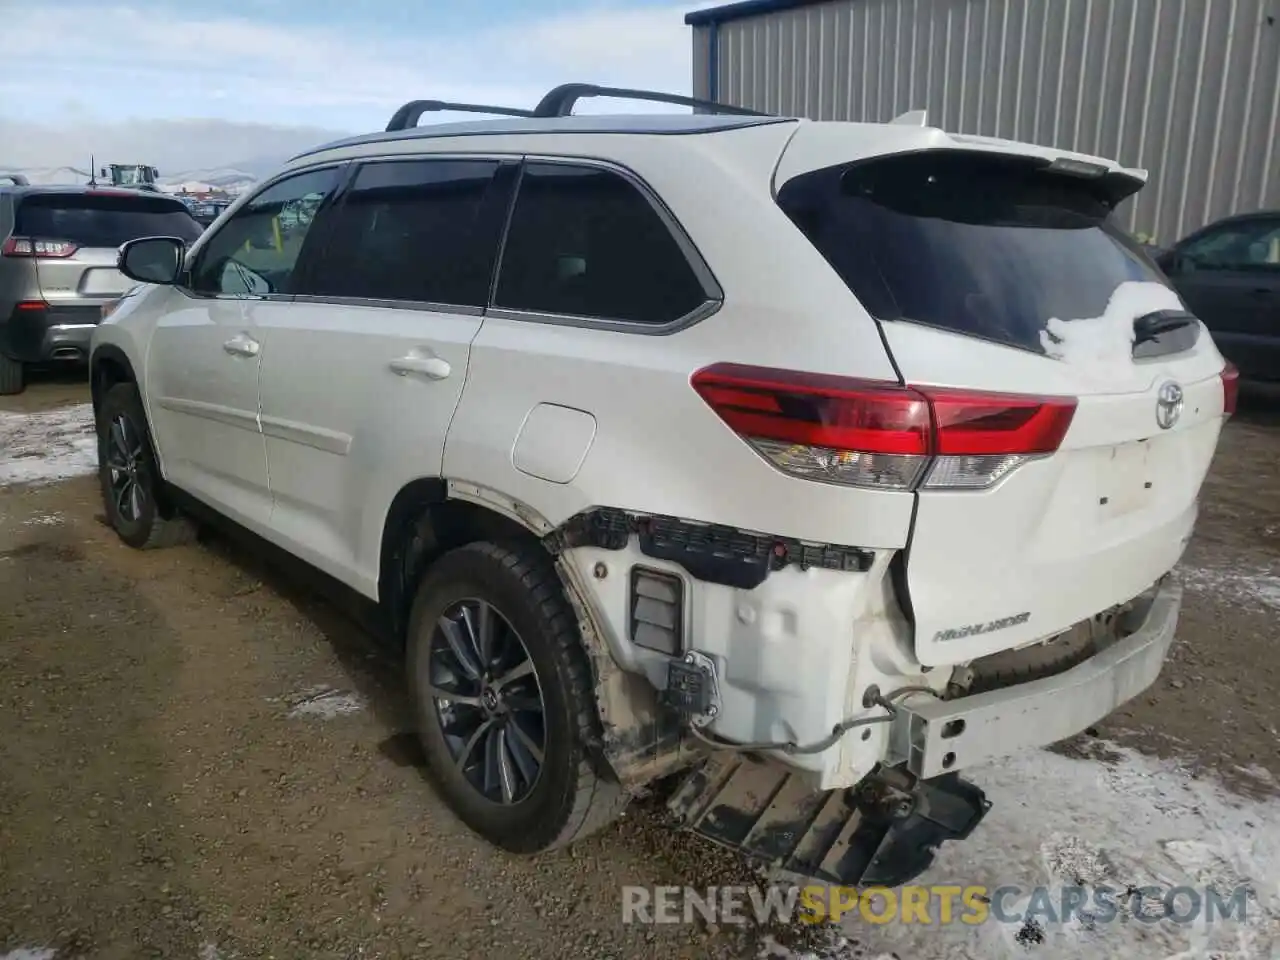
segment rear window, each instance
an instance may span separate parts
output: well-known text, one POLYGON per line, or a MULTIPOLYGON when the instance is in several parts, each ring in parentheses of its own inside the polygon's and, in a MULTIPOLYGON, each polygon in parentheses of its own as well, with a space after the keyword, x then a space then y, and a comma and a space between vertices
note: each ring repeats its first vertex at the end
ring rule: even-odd
POLYGON ((1046 170, 1038 160, 953 153, 921 153, 821 169, 789 180, 778 193, 778 203, 845 281, 867 310, 878 319, 911 321, 1043 353, 1041 334, 1051 317, 1066 321, 1102 316, 1116 287, 1127 281, 1167 282, 1148 256, 1108 218, 1129 187, 1109 177, 1089 178, 1046 170))
POLYGON ((40 194, 24 196, 17 211, 14 233, 21 236, 69 241, 83 247, 117 247, 130 240, 148 236, 174 236, 190 242, 199 237, 203 230, 179 201, 160 196, 97 194, 40 194))

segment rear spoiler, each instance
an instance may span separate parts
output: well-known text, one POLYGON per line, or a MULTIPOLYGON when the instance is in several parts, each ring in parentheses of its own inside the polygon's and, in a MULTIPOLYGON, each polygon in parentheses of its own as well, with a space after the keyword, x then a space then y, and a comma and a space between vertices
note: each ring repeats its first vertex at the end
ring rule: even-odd
POLYGON ((29 181, 27 177, 18 173, 0 173, 0 181, 7 180, 11 181, 14 186, 25 186, 29 185, 29 181))

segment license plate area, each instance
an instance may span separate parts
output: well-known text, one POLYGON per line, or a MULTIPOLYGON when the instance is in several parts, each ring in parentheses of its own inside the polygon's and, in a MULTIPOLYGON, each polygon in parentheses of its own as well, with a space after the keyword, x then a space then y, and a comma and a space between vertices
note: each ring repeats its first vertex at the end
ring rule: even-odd
POLYGON ((1113 447, 1104 461, 1100 464, 1097 507, 1099 520, 1108 520, 1137 512, 1153 500, 1157 478, 1153 469, 1152 443, 1148 439, 1113 447))

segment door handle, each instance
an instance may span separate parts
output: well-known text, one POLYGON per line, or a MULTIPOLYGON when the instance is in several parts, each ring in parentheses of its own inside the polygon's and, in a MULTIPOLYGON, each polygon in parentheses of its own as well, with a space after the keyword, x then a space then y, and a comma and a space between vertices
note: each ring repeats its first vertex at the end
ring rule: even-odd
POLYGON ((434 355, 423 356, 413 354, 390 361, 388 365, 390 369, 398 375, 403 376, 411 374, 418 374, 432 380, 443 380, 451 375, 451 365, 444 359, 434 355))
POLYGON ((1252 295, 1259 297, 1270 296, 1272 293, 1272 289, 1265 287, 1259 287, 1251 290, 1252 295))
POLYGON ((247 335, 239 335, 227 341, 223 345, 224 351, 232 355, 244 357, 256 357, 260 350, 260 343, 247 335))

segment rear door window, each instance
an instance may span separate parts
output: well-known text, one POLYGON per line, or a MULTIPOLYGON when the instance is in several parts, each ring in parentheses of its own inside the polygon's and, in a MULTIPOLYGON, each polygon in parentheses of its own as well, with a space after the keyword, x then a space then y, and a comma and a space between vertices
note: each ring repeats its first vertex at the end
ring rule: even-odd
POLYGON ((33 193, 22 198, 16 212, 15 235, 43 239, 68 241, 82 247, 115 248, 130 240, 150 236, 172 236, 191 242, 201 235, 201 228, 181 202, 167 197, 105 192, 61 193, 33 193))
POLYGON ((496 204, 486 203, 499 161, 456 159, 373 162, 362 166, 334 213, 330 232, 319 262, 308 269, 299 294, 483 307, 487 300, 509 193, 496 204))
POLYGON ((667 223, 635 185, 618 173, 597 167, 564 163, 533 162, 525 166, 503 254, 494 306, 515 310, 662 326, 681 319, 706 302, 707 292, 667 223))
POLYGON ((936 152, 907 155, 821 169, 789 180, 778 193, 778 203, 838 273, 871 314, 881 320, 907 320, 1043 353, 1042 333, 1053 317, 1066 322, 1102 316, 1117 286, 1128 281, 1168 282, 1135 242, 1108 220, 1118 198, 1114 181, 1048 171, 1037 160, 936 152))

